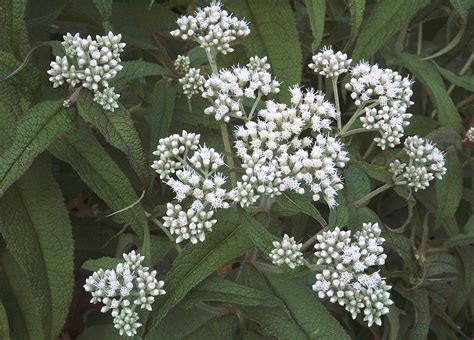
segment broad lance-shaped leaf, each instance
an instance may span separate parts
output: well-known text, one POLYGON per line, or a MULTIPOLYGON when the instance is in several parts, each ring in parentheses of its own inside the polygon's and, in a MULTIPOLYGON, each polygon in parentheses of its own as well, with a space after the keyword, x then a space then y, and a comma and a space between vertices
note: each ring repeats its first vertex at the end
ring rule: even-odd
POLYGON ((309 20, 314 39, 312 45, 312 50, 315 51, 319 46, 321 42, 324 32, 325 19, 326 9, 326 0, 305 0, 306 7, 308 12, 309 20))
POLYGON ((122 63, 123 69, 117 73, 116 77, 113 79, 112 84, 116 89, 120 89, 122 87, 131 80, 144 77, 151 76, 171 76, 170 72, 165 68, 157 64, 152 63, 138 60, 128 61, 122 63))
POLYGON ((350 37, 344 49, 345 50, 352 46, 356 39, 359 32, 360 26, 362 22, 364 14, 366 0, 351 0, 349 5, 351 14, 351 32, 350 37))
POLYGON ((150 137, 149 154, 156 150, 159 140, 160 139, 168 136, 174 111, 176 94, 177 90, 176 85, 167 82, 163 80, 159 80, 156 84, 153 95, 153 102, 151 114, 150 129, 150 137))
POLYGON ((1 300, 0 301, 0 338, 7 339, 11 338, 10 337, 10 334, 8 320, 7 314, 4 306, 1 300))
POLYGON ((270 272, 263 272, 264 275, 276 296, 282 300, 293 319, 310 339, 351 339, 342 327, 331 315, 326 309, 315 293, 308 287, 298 281, 292 280, 270 272))
POLYGON ((463 186, 462 179, 462 167, 455 151, 453 150, 448 150, 446 157, 446 166, 447 170, 446 173, 441 180, 436 180, 436 211, 435 215, 436 225, 441 225, 447 217, 448 218, 453 217, 456 212, 461 200, 463 186))
POLYGON ((282 303, 279 299, 274 296, 261 291, 260 290, 217 277, 211 277, 193 289, 188 294, 182 302, 186 305, 194 305, 200 302, 207 301, 216 301, 240 305, 251 306, 263 305, 273 307, 281 305, 282 303))
POLYGON ((449 70, 438 66, 439 67, 437 67, 442 76, 450 82, 455 85, 463 88, 469 91, 474 92, 474 75, 466 75, 460 76, 455 74, 449 70))
POLYGON ((156 302, 155 309, 150 315, 146 328, 145 334, 148 336, 151 329, 155 327, 177 303, 181 301, 190 290, 220 267, 232 260, 244 254, 251 246, 244 225, 240 221, 239 215, 236 211, 230 210, 221 210, 216 213, 217 222, 212 231, 206 233, 206 240, 191 247, 186 247, 174 261, 172 269, 168 272, 167 277, 166 286, 167 294, 156 302))
POLYGON ((69 115, 72 115, 72 109, 65 109, 61 101, 45 101, 33 107, 18 124, 17 133, 13 142, 0 158, 0 196, 30 167, 35 158, 49 146, 53 142, 62 135, 67 133, 71 127, 69 115))
POLYGON ((0 0, 0 27, 2 28, 0 31, 0 46, 2 46, 2 50, 13 53, 18 60, 22 60, 26 55, 29 48, 28 39, 28 35, 25 23, 25 15, 27 4, 27 0, 18 0, 14 1, 8 0, 0 0))
MULTIPOLYGON (((225 5, 239 17, 246 17, 250 22, 251 34, 243 39, 242 42, 248 49, 249 57, 254 55, 263 56, 267 56, 272 67, 272 72, 278 81, 282 82, 284 88, 301 82, 302 60, 302 53, 294 16, 288 0, 270 0, 262 1, 240 0, 234 1, 230 1, 225 5)), ((285 99, 289 98, 288 91, 281 91, 285 99)))
POLYGON ((356 62, 362 59, 366 59, 370 57, 379 50, 380 47, 406 23, 408 23, 411 19, 418 11, 427 6, 431 2, 428 0, 381 0, 371 13, 369 17, 363 26, 352 54, 352 59, 356 62))
POLYGON ((45 335, 44 333, 38 308, 32 307, 33 297, 30 284, 18 284, 27 282, 27 278, 23 270, 19 270, 19 265, 7 249, 3 248, 0 252, 0 261, 2 268, 0 278, 0 292, 3 304, 9 317, 8 322, 10 337, 5 337, 5 339, 33 339, 36 337, 45 335))
POLYGON ((48 149, 54 156, 71 165, 83 180, 100 198, 106 202, 113 211, 117 211, 128 207, 130 207, 119 214, 130 226, 138 236, 142 238, 146 229, 147 223, 145 213, 141 204, 137 204, 130 206, 138 200, 137 195, 130 183, 128 179, 109 155, 105 151, 90 131, 83 127, 59 140, 48 149))
POLYGON ((304 213, 312 217, 322 225, 325 226, 327 223, 321 215, 314 205, 312 200, 310 197, 301 195, 293 192, 284 192, 282 195, 276 196, 276 204, 272 207, 272 211, 288 216, 290 216, 299 213, 304 213))
POLYGON ((18 264, 18 269, 24 272, 26 279, 25 283, 30 287, 33 300, 31 306, 38 309, 45 338, 55 338, 59 334, 69 310, 73 287, 73 247, 72 230, 68 215, 65 208, 61 192, 50 172, 49 163, 40 160, 0 199, 0 229, 9 251, 18 264))
POLYGON ((102 19, 102 23, 105 33, 108 33, 108 31, 112 31, 112 26, 109 21, 112 15, 113 0, 93 0, 93 2, 97 9, 101 15, 102 19))
POLYGON ((14 140, 16 133, 16 125, 17 121, 22 114, 22 110, 20 102, 20 96, 18 95, 16 87, 6 82, 0 83, 0 121, 2 122, 0 125, 0 155, 2 155, 4 151, 10 147, 14 140))
POLYGON ((93 101, 93 94, 89 91, 83 91, 77 101, 78 112, 85 121, 94 125, 111 145, 125 153, 130 161, 132 166, 142 179, 149 179, 151 175, 151 169, 146 160, 140 138, 131 120, 122 106, 117 110, 112 112, 102 109, 102 107, 93 101))
POLYGON ((421 60, 419 56, 406 53, 402 53, 399 58, 394 58, 390 61, 395 64, 403 66, 410 70, 415 75, 417 80, 423 84, 437 112, 438 119, 442 125, 451 127, 457 131, 461 128, 461 119, 457 110, 450 96, 446 90, 445 86, 436 66, 434 66, 431 62, 421 60))

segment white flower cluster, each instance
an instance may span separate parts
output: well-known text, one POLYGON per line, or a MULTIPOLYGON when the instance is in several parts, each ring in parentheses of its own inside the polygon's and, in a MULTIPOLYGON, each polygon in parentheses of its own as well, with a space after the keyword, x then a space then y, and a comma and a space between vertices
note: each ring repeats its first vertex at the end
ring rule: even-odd
POLYGON ((474 142, 474 127, 470 127, 468 131, 466 133, 466 139, 470 142, 474 142))
POLYGON ((169 202, 164 220, 164 226, 170 229, 170 233, 177 236, 175 241, 178 243, 188 239, 193 243, 205 240, 205 232, 211 230, 216 221, 213 217, 215 209, 229 209, 229 194, 223 187, 226 182, 226 178, 216 170, 225 165, 222 155, 213 149, 205 146, 199 146, 199 135, 183 131, 181 135, 175 134, 160 140, 156 150, 153 154, 160 157, 152 166, 160 176, 162 180, 171 187, 175 194, 176 200, 181 203, 185 199, 193 200, 188 210, 184 210, 180 204, 173 205, 169 202))
POLYGON ((316 73, 326 77, 327 78, 336 78, 340 75, 347 72, 352 60, 347 58, 349 57, 345 54, 339 51, 335 53, 331 47, 324 47, 320 52, 312 56, 312 61, 314 61, 307 66, 311 69, 316 73))
POLYGON ((404 146, 404 150, 409 159, 408 164, 397 159, 390 164, 390 170, 393 174, 396 184, 405 184, 414 189, 415 192, 421 189, 425 189, 429 186, 429 182, 435 178, 441 179, 446 172, 445 163, 445 158, 442 152, 431 142, 417 136, 409 136, 405 141, 404 146))
POLYGON ((196 68, 189 68, 182 78, 179 79, 179 83, 181 84, 184 94, 190 99, 194 95, 203 92, 204 88, 203 86, 205 82, 205 78, 200 74, 201 70, 196 68))
POLYGON ((120 335, 133 336, 137 334, 137 329, 142 325, 139 321, 139 314, 134 310, 138 307, 151 311, 156 296, 167 293, 162 289, 164 285, 164 281, 157 281, 156 276, 157 272, 153 270, 150 272, 148 267, 144 267, 142 264, 144 257, 134 251, 127 254, 123 254, 124 262, 118 264, 115 269, 100 269, 92 274, 86 281, 84 289, 92 295, 91 303, 102 303, 101 312, 105 313, 111 311, 115 328, 118 329, 120 335))
POLYGON ((74 87, 80 85, 94 92, 95 94, 94 100, 107 110, 113 111, 118 107, 117 100, 120 95, 115 93, 113 87, 109 87, 109 83, 122 68, 120 55, 126 44, 121 41, 121 34, 115 35, 111 31, 105 36, 97 36, 95 41, 90 35, 85 38, 81 38, 78 32, 74 36, 69 33, 65 35, 62 44, 65 48, 66 56, 62 57, 57 56, 55 61, 50 63, 51 69, 47 72, 50 76, 50 80, 55 88, 67 83, 74 87))
POLYGON ((385 69, 381 68, 377 65, 370 65, 366 62, 362 62, 351 69, 351 77, 350 82, 345 85, 346 90, 351 91, 351 96, 354 101, 356 106, 364 110, 365 115, 360 118, 364 128, 378 130, 381 136, 374 139, 378 146, 384 149, 388 147, 392 148, 396 145, 400 144, 400 139, 404 133, 404 127, 409 124, 408 120, 413 116, 405 111, 414 103, 410 100, 413 93, 411 89, 412 81, 407 77, 402 77, 399 73, 389 69, 385 69))
POLYGON ((267 62, 267 57, 260 58, 256 56, 251 58, 249 63, 245 67, 235 66, 230 69, 221 70, 218 74, 211 75, 205 82, 202 97, 208 99, 212 105, 204 110, 205 114, 211 115, 217 120, 227 122, 233 117, 242 118, 246 114, 243 105, 245 99, 255 100, 257 97, 266 96, 272 93, 278 93, 280 83, 273 78, 269 72, 270 66, 267 62))
POLYGON ((189 57, 181 55, 178 55, 176 61, 175 59, 174 65, 175 69, 178 74, 183 74, 183 75, 187 73, 190 67, 190 61, 189 57))
POLYGON ((344 231, 336 228, 332 231, 328 231, 317 236, 317 242, 315 246, 315 255, 317 259, 317 264, 325 266, 321 273, 316 274, 316 281, 312 289, 318 293, 319 298, 328 298, 331 303, 337 303, 346 308, 354 320, 361 311, 364 316, 364 321, 368 322, 369 327, 374 323, 381 326, 381 316, 389 312, 388 306, 394 303, 390 298, 390 292, 391 286, 387 285, 385 281, 377 271, 370 274, 365 272, 368 267, 384 265, 386 259, 382 245, 385 240, 380 236, 381 230, 377 224, 364 223, 361 231, 356 232, 352 240, 350 231, 344 231))
POLYGON ((244 126, 239 126, 235 132, 236 141, 235 146, 245 172, 237 186, 231 193, 233 200, 244 207, 253 204, 263 195, 273 196, 278 195, 285 191, 293 191, 303 195, 308 188, 312 193, 313 201, 318 201, 322 196, 331 208, 336 204, 336 192, 344 187, 338 169, 344 167, 348 159, 348 155, 339 141, 326 133, 319 133, 324 130, 329 130, 331 121, 336 115, 336 111, 333 105, 324 100, 324 94, 310 90, 303 91, 296 87, 291 89, 292 103, 290 107, 270 101, 266 101, 266 107, 258 112, 259 120, 247 122, 244 126), (304 131, 310 129, 318 133, 315 138, 308 136, 300 136, 304 131))
POLYGON ((199 43, 201 47, 212 53, 220 52, 218 53, 226 54, 233 51, 231 43, 238 38, 242 38, 250 33, 249 25, 243 20, 239 20, 230 13, 222 9, 221 2, 212 2, 208 7, 200 8, 194 13, 194 16, 183 16, 178 19, 177 22, 179 28, 171 32, 171 35, 180 37, 184 40, 191 39, 199 43))
POLYGON ((283 238, 281 242, 275 241, 273 243, 274 248, 269 255, 271 258, 273 263, 278 266, 286 265, 290 268, 293 269, 299 266, 303 265, 303 255, 301 251, 302 244, 295 241, 293 237, 290 238, 286 233, 283 238))

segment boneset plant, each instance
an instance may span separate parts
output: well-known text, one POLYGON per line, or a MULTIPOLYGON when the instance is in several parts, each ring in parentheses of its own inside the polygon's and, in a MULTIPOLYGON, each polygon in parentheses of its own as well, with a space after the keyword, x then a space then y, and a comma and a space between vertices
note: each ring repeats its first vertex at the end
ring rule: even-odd
POLYGON ((473 91, 469 34, 470 3, 446 0, 430 5, 425 0, 336 1, 212 1, 198 6, 191 0, 175 2, 69 2, 63 5, 1 1, 0 48, 0 305, 0 339, 106 338, 112 334, 137 339, 279 338, 284 339, 435 338, 469 337, 474 303, 472 299, 472 146, 474 131, 469 117, 473 91), (27 43, 44 35, 58 40, 27 43))

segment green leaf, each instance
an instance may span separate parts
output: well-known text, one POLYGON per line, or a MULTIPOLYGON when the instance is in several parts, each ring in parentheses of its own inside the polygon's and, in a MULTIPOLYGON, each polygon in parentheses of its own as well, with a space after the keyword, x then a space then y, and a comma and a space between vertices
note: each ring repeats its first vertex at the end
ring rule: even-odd
POLYGON ((471 232, 463 234, 459 234, 450 238, 450 239, 443 243, 443 247, 448 248, 450 248, 462 246, 472 244, 474 243, 474 232, 471 232))
POLYGON ((404 24, 408 23, 411 19, 418 11, 427 6, 431 2, 428 0, 381 0, 371 13, 369 17, 363 26, 351 57, 355 63, 362 59, 367 59, 377 52, 383 44, 399 30, 404 24))
POLYGON ((445 78, 450 82, 469 91, 474 92, 474 75, 469 75, 459 76, 450 71, 450 70, 437 66, 438 70, 444 78, 445 78))
POLYGON ((312 45, 312 50, 315 51, 319 46, 321 42, 324 32, 325 19, 326 9, 326 0, 304 0, 307 8, 310 24, 314 39, 312 45))
POLYGON ((150 240, 150 263, 155 264, 157 263, 175 247, 175 244, 165 236, 151 235, 150 240))
POLYGON ((415 314, 414 327, 410 331, 410 339, 426 339, 429 331, 430 323, 430 313, 429 298, 426 289, 417 289, 419 290, 404 291, 402 294, 410 300, 412 301, 415 309, 415 314))
POLYGON ((133 167, 140 177, 145 180, 151 178, 151 169, 146 160, 140 138, 134 126, 132 121, 123 107, 113 112, 102 109, 100 105, 93 101, 93 94, 89 91, 83 91, 77 101, 77 107, 79 115, 86 121, 94 125, 111 145, 125 153, 133 167))
POLYGON ((103 269, 115 269, 116 267, 121 261, 120 259, 112 257, 100 257, 102 258, 94 259, 90 259, 86 261, 82 264, 82 269, 87 270, 93 272, 98 270, 102 268, 103 269))
POLYGON ((241 307, 240 310, 243 316, 248 319, 253 321, 261 326, 266 333, 278 339, 286 339, 291 340, 308 339, 305 333, 298 325, 294 323, 289 314, 279 308, 273 308, 261 306, 257 307, 241 307))
POLYGON ((1 231, 10 252, 18 263, 19 269, 25 273, 26 282, 12 284, 27 284, 31 290, 33 306, 38 309, 45 338, 54 338, 58 336, 62 328, 68 313, 73 289, 73 249, 72 228, 64 204, 61 192, 50 172, 48 163, 40 162, 31 168, 29 172, 7 191, 0 201, 0 223, 1 231))
MULTIPOLYGON (((237 0, 228 3, 227 6, 239 17, 246 17, 250 22, 251 34, 242 40, 243 44, 247 47, 250 56, 258 55, 261 56, 268 56, 272 68, 272 72, 278 81, 283 82, 282 86, 285 88, 301 81, 302 64, 302 54, 294 16, 288 0, 271 0, 261 1, 237 0)), ((282 91, 284 98, 288 99, 289 95, 288 91, 282 91)))
POLYGON ((112 26, 110 23, 110 19, 112 15, 112 12, 113 0, 93 0, 93 2, 97 9, 101 15, 103 20, 102 22, 105 33, 108 33, 108 31, 112 31, 112 26))
POLYGON ((149 150, 151 154, 156 148, 160 139, 168 136, 173 116, 177 88, 175 84, 161 80, 156 83, 153 95, 153 104, 151 112, 150 133, 150 145, 149 150))
POLYGON ((419 115, 415 115, 410 119, 410 123, 405 129, 405 135, 414 135, 425 136, 431 132, 439 127, 439 123, 435 120, 431 118, 424 116, 419 115))
POLYGON ((462 192, 462 168, 455 151, 449 150, 446 155, 446 165, 447 171, 441 180, 438 180, 436 184, 436 206, 435 221, 438 226, 443 223, 446 218, 453 217, 460 203, 462 192))
POLYGON ((5 247, 0 254, 0 261, 2 265, 0 279, 0 291, 2 295, 2 301, 9 317, 9 330, 11 339, 33 339, 44 334, 42 327, 41 320, 38 308, 32 306, 33 297, 30 285, 18 283, 26 283, 28 279, 22 269, 19 270, 19 265, 5 247))
POLYGON ((239 321, 236 315, 231 314, 227 314, 222 316, 214 318, 204 326, 198 329, 186 338, 190 340, 194 339, 195 340, 210 339, 214 337, 224 340, 226 339, 231 340, 236 339, 238 322, 239 321))
MULTIPOLYGON (((148 338, 155 339, 179 340, 193 338, 202 331, 207 329, 212 326, 213 322, 220 319, 220 315, 213 314, 197 308, 187 309, 181 308, 181 306, 177 306, 176 308, 172 309, 160 323, 154 328, 151 331, 147 336, 148 338), (183 320, 186 320, 186 326, 183 328, 183 320)), ((201 337, 201 339, 209 339, 215 337, 220 339, 222 334, 219 334, 218 330, 214 330, 213 336, 201 337)))
POLYGON ((9 327, 7 314, 4 305, 0 298, 0 338, 5 339, 9 339, 10 337, 10 332, 9 327))
POLYGON ((263 225, 254 218, 248 214, 245 210, 239 209, 240 216, 245 229, 248 234, 249 238, 256 247, 263 252, 263 256, 267 257, 273 248, 272 242, 277 240, 277 237, 269 232, 263 225))
POLYGON ((359 217, 359 213, 361 212, 360 208, 355 207, 354 203, 359 199, 363 197, 371 191, 370 180, 365 173, 361 170, 353 166, 349 166, 348 168, 344 170, 345 184, 345 196, 347 204, 349 216, 348 225, 351 228, 357 228, 361 223, 366 221, 361 221, 359 217))
POLYGON ((456 108, 451 98, 447 92, 442 79, 436 67, 430 62, 421 60, 419 56, 411 54, 402 53, 399 58, 391 60, 396 64, 401 65, 409 69, 424 86, 429 95, 434 106, 435 106, 440 123, 445 126, 449 126, 456 130, 461 129, 461 120, 456 108))
POLYGON ((336 201, 337 205, 330 210, 329 215, 329 226, 332 230, 335 227, 342 227, 347 225, 349 220, 349 213, 345 196, 343 191, 339 191, 336 197, 336 201))
POLYGON ((206 241, 192 246, 193 247, 186 247, 175 260, 172 267, 167 276, 167 293, 158 303, 156 308, 150 315, 146 328, 146 334, 161 321, 171 308, 173 308, 191 289, 221 266, 238 257, 244 254, 251 245, 250 243, 243 222, 241 224, 239 214, 235 211, 227 210, 225 211, 217 211, 216 216, 217 222, 212 231, 207 233, 206 237, 206 241))
POLYGON ((289 279, 273 273, 263 272, 264 275, 275 294, 279 298, 284 302, 286 308, 296 324, 302 329, 307 338, 314 339, 350 339, 349 335, 345 332, 341 325, 336 321, 326 309, 313 291, 305 285, 297 281, 289 279))
POLYGON ((28 39, 28 35, 25 23, 25 13, 27 5, 27 0, 18 0, 14 1, 8 0, 0 0, 0 27, 3 27, 0 31, 0 45, 2 50, 13 53, 18 60, 22 60, 26 55, 29 48, 28 39))
POLYGON ((276 196, 276 205, 272 206, 272 211, 288 216, 290 216, 299 213, 304 213, 312 217, 322 225, 324 226, 328 224, 327 223, 316 208, 311 200, 303 196, 296 193, 290 192, 283 192, 282 195, 276 196))
POLYGON ((228 303, 247 306, 255 306, 260 305, 272 307, 278 306, 282 304, 280 300, 274 296, 263 292, 257 289, 253 288, 216 277, 212 277, 196 287, 188 294, 184 300, 185 305, 193 305, 200 302, 215 301, 228 303))
POLYGON ((122 87, 128 82, 134 79, 151 76, 171 76, 170 72, 165 68, 157 64, 152 63, 144 61, 136 60, 131 61, 126 61, 122 63, 123 69, 117 73, 116 77, 113 79, 112 84, 116 89, 120 89, 122 87))
MULTIPOLYGON (((91 132, 86 129, 80 129, 61 139, 52 145, 49 150, 54 156, 71 165, 87 185, 103 200, 107 203, 112 210, 116 211, 128 207, 137 201, 138 197, 128 179, 113 160, 104 150, 91 132)), ((137 204, 118 214, 131 226, 131 227, 138 236, 143 238, 148 226, 144 210, 141 204, 137 204)))
POLYGON ((369 176, 381 182, 386 183, 392 182, 392 176, 385 166, 380 166, 368 163, 364 161, 352 159, 351 161, 350 159, 350 164, 358 168, 363 171, 369 176))
POLYGON ((15 139, 11 145, 0 158, 0 196, 30 167, 35 158, 49 146, 53 142, 61 136, 69 131, 71 127, 69 115, 72 111, 64 109, 61 101, 45 101, 33 107, 18 124, 18 130, 15 139))
POLYGON ((0 120, 3 124, 0 124, 0 155, 2 155, 5 150, 9 148, 15 139, 17 120, 22 114, 22 110, 19 97, 16 88, 6 82, 0 83, 0 120))
POLYGON ((356 39, 363 19, 365 8, 366 0, 351 0, 349 5, 351 14, 351 33, 348 41, 345 46, 344 50, 346 50, 352 46, 356 39))

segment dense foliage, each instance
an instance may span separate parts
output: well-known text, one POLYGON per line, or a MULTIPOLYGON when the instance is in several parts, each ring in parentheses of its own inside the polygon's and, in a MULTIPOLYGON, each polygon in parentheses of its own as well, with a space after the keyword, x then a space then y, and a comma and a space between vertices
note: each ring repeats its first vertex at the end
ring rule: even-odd
POLYGON ((227 0, 222 7, 205 1, 51 0, 0 0, 0 339, 109 338, 183 339, 234 338, 330 339, 469 338, 474 337, 474 225, 473 150, 474 143, 473 2, 469 0, 227 0))

